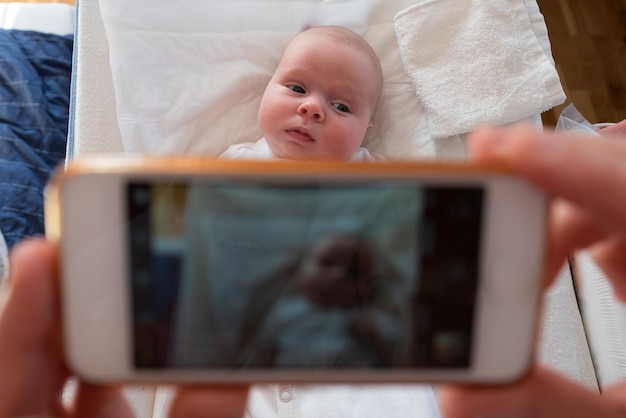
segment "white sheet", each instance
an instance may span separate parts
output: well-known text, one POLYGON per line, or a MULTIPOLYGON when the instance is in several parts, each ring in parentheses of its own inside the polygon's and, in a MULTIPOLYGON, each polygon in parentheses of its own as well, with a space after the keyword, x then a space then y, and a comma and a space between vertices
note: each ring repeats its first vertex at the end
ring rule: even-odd
MULTIPOLYGON (((461 138, 456 136, 435 142, 424 109, 404 71, 393 26, 393 15, 412 5, 417 0, 296 0, 225 0, 208 2, 199 0, 172 3, 165 0, 101 0, 100 6, 108 37, 118 120, 124 149, 129 152, 218 154, 233 143, 254 141, 261 136, 256 124, 256 114, 261 94, 279 59, 283 48, 292 36, 305 27, 320 24, 336 24, 349 27, 363 35, 379 55, 385 76, 382 97, 374 119, 374 128, 369 131, 364 143, 367 148, 391 158, 409 158, 432 157, 464 158, 464 148, 461 138)), ((549 51, 548 37, 538 37, 543 47, 549 51)), ((523 18, 536 21, 536 15, 523 18)))

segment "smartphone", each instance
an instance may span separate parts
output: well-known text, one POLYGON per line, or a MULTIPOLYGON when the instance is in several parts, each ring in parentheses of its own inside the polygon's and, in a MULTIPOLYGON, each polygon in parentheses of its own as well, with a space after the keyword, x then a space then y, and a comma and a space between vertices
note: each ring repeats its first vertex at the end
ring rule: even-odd
POLYGON ((59 245, 64 343, 68 365, 79 376, 93 382, 130 381, 211 382, 441 382, 508 383, 524 375, 532 360, 545 255, 547 200, 543 194, 504 168, 471 165, 385 162, 373 164, 272 161, 268 162, 178 159, 126 158, 78 159, 53 177, 46 190, 46 234, 59 245))

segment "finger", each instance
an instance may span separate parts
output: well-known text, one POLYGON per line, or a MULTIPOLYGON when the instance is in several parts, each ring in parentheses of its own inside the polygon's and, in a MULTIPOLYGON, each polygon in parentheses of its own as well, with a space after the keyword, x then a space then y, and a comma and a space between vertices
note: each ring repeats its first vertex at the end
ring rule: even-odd
POLYGON ((239 418, 244 415, 249 388, 246 386, 204 386, 200 387, 189 387, 179 388, 178 392, 170 408, 170 418, 193 418, 198 417, 209 418, 213 417, 226 418, 239 418))
POLYGON ((84 383, 80 383, 77 390, 76 399, 73 406, 71 416, 79 418, 85 417, 96 418, 107 418, 111 417, 120 418, 130 418, 134 416, 132 409, 119 388, 111 386, 105 387, 94 386, 84 383))
POLYGON ((622 236, 614 236, 606 240, 595 244, 589 251, 600 269, 610 278, 615 295, 623 301, 626 301, 626 239, 622 236))
POLYGON ((595 243, 607 238, 608 232, 591 217, 585 212, 561 199, 556 199, 551 203, 548 237, 548 249, 546 284, 549 285, 553 281, 564 262, 571 253, 582 248, 586 248, 595 243))
POLYGON ((622 382, 603 389, 603 396, 608 399, 616 405, 622 412, 623 416, 626 416, 626 382, 622 382))
POLYGON ((623 417, 625 410, 622 398, 603 398, 600 393, 584 387, 549 370, 537 367, 523 380, 514 385, 495 387, 483 387, 443 386, 438 390, 439 402, 444 418, 488 418, 492 417, 507 418, 551 418, 555 417, 584 418, 594 417, 613 418, 623 417))
MULTIPOLYGON (((556 277, 564 262, 573 251, 586 247, 597 241, 605 238, 608 233, 604 231, 604 227, 598 224, 594 218, 586 212, 562 199, 555 199, 552 203, 550 209, 550 218, 548 236, 548 256, 546 262, 546 275, 545 284, 549 286, 556 277)), ((510 163, 517 156, 511 151, 500 151, 499 148, 507 148, 507 144, 501 141, 508 141, 508 131, 504 129, 485 127, 474 131, 470 136, 470 155, 475 161, 490 162, 504 159, 504 162, 510 163)), ((527 134, 523 131, 516 134, 518 138, 530 137, 541 134, 533 129, 527 134)))
POLYGON ((68 375, 62 359, 59 328, 58 301, 56 291, 56 250, 52 245, 42 240, 31 240, 17 245, 10 254, 11 272, 10 279, 4 295, 0 317, 0 416, 19 416, 52 414, 58 406, 58 395, 68 375))
POLYGON ((529 126, 521 125, 510 129, 484 128, 477 131, 470 137, 470 154, 475 161, 492 162, 498 161, 507 163, 536 185, 551 195, 559 196, 585 209, 595 220, 598 224, 626 233, 626 175, 623 163, 626 159, 626 142, 596 137, 568 135, 549 135, 529 126))
MULTIPOLYGON (((597 138, 548 135, 526 126, 513 129, 485 128, 478 130, 470 136, 470 154, 474 160, 485 162, 506 162, 546 191, 561 198, 553 205, 550 218, 549 243, 549 253, 546 272, 546 283, 551 283, 568 254, 606 239, 611 234, 624 237, 626 233, 626 195, 626 187, 626 171, 622 168, 621 161, 626 155, 626 143, 597 138)), ((598 244, 594 255, 600 266, 612 280, 616 291, 626 286, 622 272, 625 266, 620 257, 621 246, 598 244)), ((620 297, 624 294, 626 290, 620 290, 620 297)))

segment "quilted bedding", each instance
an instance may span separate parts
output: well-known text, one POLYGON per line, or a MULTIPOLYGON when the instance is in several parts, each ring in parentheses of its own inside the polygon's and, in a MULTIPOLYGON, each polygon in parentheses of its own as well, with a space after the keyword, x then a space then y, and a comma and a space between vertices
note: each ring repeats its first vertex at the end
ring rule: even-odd
POLYGON ((0 227, 9 248, 25 237, 44 234, 43 207, 43 189, 52 170, 65 159, 68 123, 73 36, 63 36, 33 31, 11 30, 0 30, 0 227))

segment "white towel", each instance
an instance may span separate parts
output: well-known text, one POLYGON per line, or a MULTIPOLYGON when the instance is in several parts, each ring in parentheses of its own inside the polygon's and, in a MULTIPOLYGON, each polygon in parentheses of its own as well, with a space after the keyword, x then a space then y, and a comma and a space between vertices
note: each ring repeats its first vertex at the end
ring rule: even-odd
POLYGON ((533 30, 528 10, 524 0, 427 0, 405 9, 395 16, 394 25, 405 70, 426 110, 434 138, 442 138, 469 132, 480 123, 507 124, 547 110, 563 102, 565 97, 557 71, 533 30))

